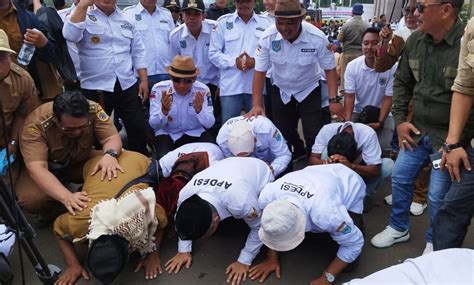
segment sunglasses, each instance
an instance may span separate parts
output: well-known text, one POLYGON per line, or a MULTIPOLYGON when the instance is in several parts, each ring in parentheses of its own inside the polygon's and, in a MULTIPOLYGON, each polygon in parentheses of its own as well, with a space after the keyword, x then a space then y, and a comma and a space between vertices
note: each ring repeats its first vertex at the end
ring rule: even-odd
POLYGON ((171 77, 171 80, 175 83, 182 83, 189 84, 193 83, 193 79, 191 78, 183 78, 171 77))
POLYGON ((438 3, 429 3, 425 4, 421 3, 417 3, 416 8, 416 10, 420 13, 424 13, 424 10, 428 7, 433 6, 437 6, 446 4, 450 4, 450 2, 442 2, 438 3))

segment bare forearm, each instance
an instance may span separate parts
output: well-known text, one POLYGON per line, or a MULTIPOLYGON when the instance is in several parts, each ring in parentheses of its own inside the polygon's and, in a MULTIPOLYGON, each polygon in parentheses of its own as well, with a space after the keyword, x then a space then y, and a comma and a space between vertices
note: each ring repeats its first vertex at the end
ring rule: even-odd
POLYGON ((336 256, 327 268, 326 271, 336 276, 342 272, 348 265, 348 264, 337 257, 336 256))
POLYGON ((392 105, 392 97, 390 96, 384 96, 379 117, 379 122, 384 122, 388 115, 391 109, 392 105))
POLYGON ((137 72, 141 82, 146 82, 144 81, 148 82, 147 71, 147 69, 145 68, 141 68, 143 69, 138 69, 137 72))
POLYGON ((317 165, 324 164, 324 162, 321 158, 321 154, 316 154, 312 153, 310 156, 308 163, 308 165, 317 165))
POLYGON ((335 68, 330 70, 325 70, 326 75, 326 79, 328 87, 329 98, 334 98, 337 96, 338 82, 338 76, 335 68))
POLYGON ((381 170, 381 166, 379 165, 366 165, 352 164, 352 170, 359 174, 360 176, 367 177, 373 177, 379 175, 381 170))
POLYGON ((47 167, 47 162, 32 162, 25 165, 30 175, 33 180, 39 187, 42 191, 52 198, 58 201, 62 202, 67 195, 70 194, 69 190, 49 171, 47 167))
POLYGON ((107 150, 112 149, 116 151, 120 156, 122 149, 122 142, 119 135, 118 134, 107 138, 103 141, 101 142, 104 151, 107 150))
POLYGON ((266 72, 262 72, 256 71, 254 73, 252 89, 252 105, 254 106, 258 106, 263 107, 263 89, 265 81, 266 72))
POLYGON ((449 128, 448 135, 446 139, 446 143, 456 143, 460 141, 463 131, 465 125, 469 116, 473 103, 473 99, 474 97, 461 94, 462 93, 454 92, 451 103, 450 118, 449 128))
POLYGON ((84 5, 82 5, 79 3, 76 7, 70 18, 70 21, 73 23, 85 22, 86 13, 87 13, 88 6, 84 5))
POLYGON ((344 108, 345 116, 346 120, 352 120, 352 115, 354 107, 355 101, 355 93, 345 93, 344 98, 344 108))
POLYGON ((81 264, 80 263, 78 259, 74 248, 72 243, 61 238, 57 237, 59 247, 64 257, 65 261, 68 266, 77 265, 81 264))

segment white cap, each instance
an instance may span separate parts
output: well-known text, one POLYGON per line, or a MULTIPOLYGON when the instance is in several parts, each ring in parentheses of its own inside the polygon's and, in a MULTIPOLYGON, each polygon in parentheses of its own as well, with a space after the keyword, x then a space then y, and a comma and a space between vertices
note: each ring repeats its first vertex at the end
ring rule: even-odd
POLYGON ((240 153, 250 153, 254 152, 255 146, 255 137, 252 131, 252 127, 248 121, 244 120, 240 120, 232 124, 232 128, 229 133, 228 140, 228 146, 232 154, 236 156, 240 153))
POLYGON ((259 238, 268 248, 278 251, 288 251, 293 249, 299 245, 304 240, 305 234, 306 217, 302 211, 297 206, 286 200, 276 200, 267 205, 263 211, 261 219, 261 226, 259 232, 259 238))

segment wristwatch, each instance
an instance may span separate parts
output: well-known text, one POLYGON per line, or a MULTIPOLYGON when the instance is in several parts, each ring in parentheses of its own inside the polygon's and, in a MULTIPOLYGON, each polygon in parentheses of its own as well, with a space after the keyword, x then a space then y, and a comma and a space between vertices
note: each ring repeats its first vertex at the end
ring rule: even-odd
POLYGON ((335 96, 337 97, 329 98, 328 101, 330 103, 341 103, 339 102, 343 99, 342 98, 341 96, 335 96))
POLYGON ((105 151, 104 154, 104 155, 107 154, 115 158, 119 157, 118 156, 118 152, 116 150, 112 149, 109 149, 105 151))
POLYGON ((335 276, 332 274, 326 271, 325 270, 324 274, 327 282, 331 284, 335 281, 335 276))
POLYGON ((443 150, 447 153, 448 153, 457 148, 460 148, 461 147, 460 143, 456 143, 452 144, 444 143, 443 146, 443 150))

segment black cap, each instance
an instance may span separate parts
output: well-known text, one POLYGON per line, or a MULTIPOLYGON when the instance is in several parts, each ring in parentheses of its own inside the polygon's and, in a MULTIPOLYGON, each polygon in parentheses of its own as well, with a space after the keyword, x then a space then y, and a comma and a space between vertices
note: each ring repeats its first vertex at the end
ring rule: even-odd
POLYGON ((202 12, 206 11, 205 10, 205 6, 203 1, 201 0, 184 0, 182 9, 181 9, 182 11, 189 10, 196 10, 202 12))
POLYGON ((101 235, 99 238, 92 242, 88 252, 87 260, 87 264, 93 276, 103 283, 108 284, 112 283, 114 280, 124 268, 128 261, 129 251, 129 242, 125 239, 117 235, 101 235))
POLYGON ((206 201, 199 197, 199 196, 195 194, 181 203, 176 214, 176 230, 178 235, 181 240, 196 240, 202 237, 208 230, 211 225, 212 221, 213 211, 211 205, 206 201))
POLYGON ((365 106, 359 115, 358 122, 360 123, 367 124, 379 122, 380 108, 370 105, 366 105, 368 106, 365 106))
POLYGON ((165 0, 163 4, 163 7, 167 8, 171 8, 176 7, 179 9, 180 9, 180 4, 178 0, 165 0))
POLYGON ((333 136, 329 141, 327 146, 328 156, 331 156, 337 154, 346 157, 348 161, 352 163, 356 159, 358 154, 357 148, 357 144, 354 138, 353 134, 344 131, 340 133, 333 136))

